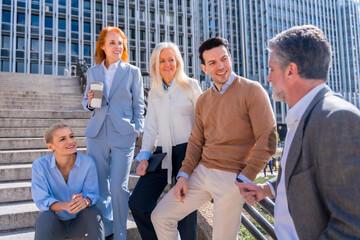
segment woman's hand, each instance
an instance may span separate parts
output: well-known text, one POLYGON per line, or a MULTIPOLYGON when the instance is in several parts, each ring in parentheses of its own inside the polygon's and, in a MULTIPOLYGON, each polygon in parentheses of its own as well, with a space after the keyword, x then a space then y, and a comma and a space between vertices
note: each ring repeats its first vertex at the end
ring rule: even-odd
POLYGON ((89 107, 91 107, 91 102, 94 95, 95 94, 91 92, 93 91, 89 90, 88 93, 88 97, 89 107))
POLYGON ((89 199, 87 199, 83 198, 81 193, 79 194, 73 195, 72 200, 69 202, 68 209, 67 211, 72 214, 74 214, 82 210, 88 206, 90 204, 89 199))
POLYGON ((146 169, 147 169, 149 164, 148 161, 149 160, 143 159, 142 159, 139 164, 136 170, 136 173, 141 176, 144 176, 146 173, 146 169))

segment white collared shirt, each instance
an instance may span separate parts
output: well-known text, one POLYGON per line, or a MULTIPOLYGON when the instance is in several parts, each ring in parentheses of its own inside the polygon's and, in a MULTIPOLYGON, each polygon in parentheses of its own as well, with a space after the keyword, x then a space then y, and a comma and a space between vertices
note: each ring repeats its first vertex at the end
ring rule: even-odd
POLYGON ((237 75, 233 72, 231 72, 231 76, 230 74, 228 81, 224 84, 223 83, 222 89, 220 92, 216 87, 214 83, 212 83, 212 88, 217 92, 220 94, 226 93, 225 92, 232 83, 236 77, 237 75))
MULTIPOLYGON (((276 235, 279 240, 286 239, 299 239, 295 228, 294 223, 289 211, 286 191, 285 187, 285 172, 287 159, 292 142, 299 123, 304 113, 308 107, 311 102, 319 91, 325 87, 325 83, 324 83, 317 86, 310 91, 291 108, 288 113, 285 120, 288 128, 287 134, 285 139, 285 143, 283 155, 280 162, 282 170, 282 173, 280 177, 280 181, 277 187, 275 206, 275 214, 274 218, 275 226, 275 231, 276 235)), ((274 195, 274 190, 269 183, 273 193, 274 195)))
POLYGON ((105 76, 104 77, 104 93, 106 93, 106 96, 109 97, 110 91, 114 77, 115 74, 118 66, 121 60, 118 61, 110 65, 108 69, 105 66, 105 59, 101 64, 103 67, 105 76))

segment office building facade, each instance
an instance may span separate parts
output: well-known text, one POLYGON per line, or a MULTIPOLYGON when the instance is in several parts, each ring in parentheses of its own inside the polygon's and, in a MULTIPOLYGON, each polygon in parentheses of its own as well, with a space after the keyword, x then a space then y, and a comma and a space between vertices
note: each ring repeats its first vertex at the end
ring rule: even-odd
MULTIPOLYGON (((130 63, 148 72, 151 52, 157 43, 164 41, 171 41, 177 43, 182 51, 187 73, 200 81, 203 88, 210 87, 211 79, 202 72, 197 50, 201 42, 209 37, 220 36, 228 39, 230 51, 233 61, 233 68, 236 73, 261 83, 270 94, 272 90, 266 79, 269 70, 267 65, 269 54, 266 48, 267 42, 278 33, 294 25, 311 24, 319 26, 325 33, 333 47, 332 65, 328 85, 335 91, 344 95, 346 99, 360 108, 359 90, 360 84, 360 13, 358 0, 156 0, 103 0, 0 0, 0 17, 2 21, 0 28, 0 71, 63 75, 65 69, 69 70, 80 59, 84 59, 89 66, 94 64, 93 55, 98 35, 102 28, 109 25, 116 26, 123 30, 128 37, 130 63)), ((284 103, 272 102, 278 123, 283 123, 288 109, 284 103)))

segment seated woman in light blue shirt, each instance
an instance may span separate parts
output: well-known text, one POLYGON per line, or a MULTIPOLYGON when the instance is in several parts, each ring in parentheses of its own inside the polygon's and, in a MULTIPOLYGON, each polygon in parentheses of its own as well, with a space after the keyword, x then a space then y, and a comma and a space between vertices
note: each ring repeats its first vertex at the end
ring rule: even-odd
POLYGON ((35 240, 52 239, 58 239, 78 237, 88 234, 88 240, 97 240, 104 239, 104 229, 101 212, 95 205, 99 195, 97 174, 95 165, 91 157, 77 153, 77 142, 73 132, 67 125, 60 123, 56 123, 48 128, 44 135, 47 148, 51 150, 53 154, 41 157, 33 162, 32 169, 32 182, 31 186, 32 198, 41 211, 36 221, 35 228, 35 240))

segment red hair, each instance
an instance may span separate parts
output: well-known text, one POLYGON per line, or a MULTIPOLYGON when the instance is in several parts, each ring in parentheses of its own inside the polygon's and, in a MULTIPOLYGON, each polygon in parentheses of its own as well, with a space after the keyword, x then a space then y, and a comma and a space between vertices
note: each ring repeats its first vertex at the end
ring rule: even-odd
POLYGON ((100 32, 96 45, 95 53, 94 58, 97 64, 101 64, 101 63, 106 57, 105 53, 104 52, 101 48, 105 43, 105 38, 108 32, 114 32, 118 33, 123 40, 123 53, 121 57, 122 60, 127 63, 129 62, 128 52, 127 43, 127 38, 125 35, 119 28, 115 27, 107 26, 100 32))

